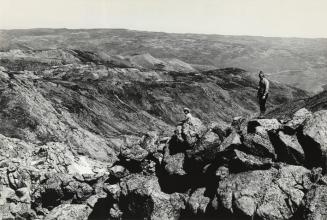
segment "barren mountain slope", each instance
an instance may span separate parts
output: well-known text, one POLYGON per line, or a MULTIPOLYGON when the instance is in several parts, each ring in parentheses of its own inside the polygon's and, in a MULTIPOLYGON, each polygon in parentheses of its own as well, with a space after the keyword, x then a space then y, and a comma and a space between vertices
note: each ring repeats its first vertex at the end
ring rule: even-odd
MULTIPOLYGON (((183 117, 181 109, 186 106, 192 109, 192 113, 206 122, 214 121, 228 123, 236 116, 250 115, 258 111, 256 96, 257 81, 243 70, 231 68, 226 69, 187 73, 162 70, 144 70, 130 67, 126 68, 117 67, 115 63, 103 59, 97 54, 88 52, 68 50, 62 50, 26 51, 16 50, 12 57, 5 53, 1 53, 0 63, 7 72, 12 72, 18 81, 13 80, 13 84, 26 80, 32 83, 27 89, 32 93, 40 94, 51 103, 55 103, 55 108, 67 111, 83 126, 97 132, 104 132, 108 135, 145 132, 152 129, 159 129, 167 131, 166 127, 175 125, 183 117)), ((270 99, 268 104, 269 108, 273 107, 291 100, 307 97, 307 93, 300 90, 272 82, 270 99)))

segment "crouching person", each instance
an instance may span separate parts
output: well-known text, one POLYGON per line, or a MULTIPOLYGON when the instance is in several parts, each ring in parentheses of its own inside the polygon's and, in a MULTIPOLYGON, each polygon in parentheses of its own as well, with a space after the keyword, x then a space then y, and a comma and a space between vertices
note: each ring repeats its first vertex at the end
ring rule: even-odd
POLYGON ((196 118, 197 117, 192 116, 191 112, 189 108, 184 108, 183 110, 185 118, 178 123, 177 126, 175 133, 182 141, 186 142, 188 146, 192 147, 197 140, 203 135, 206 130, 206 128, 200 119, 196 118))

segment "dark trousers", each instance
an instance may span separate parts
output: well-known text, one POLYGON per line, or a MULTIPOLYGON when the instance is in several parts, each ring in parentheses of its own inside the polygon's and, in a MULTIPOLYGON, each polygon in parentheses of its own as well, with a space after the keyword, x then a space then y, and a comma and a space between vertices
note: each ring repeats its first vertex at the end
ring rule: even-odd
POLYGON ((264 114, 266 110, 266 102, 268 97, 268 93, 265 97, 264 99, 262 94, 261 96, 260 94, 259 98, 260 112, 264 114))

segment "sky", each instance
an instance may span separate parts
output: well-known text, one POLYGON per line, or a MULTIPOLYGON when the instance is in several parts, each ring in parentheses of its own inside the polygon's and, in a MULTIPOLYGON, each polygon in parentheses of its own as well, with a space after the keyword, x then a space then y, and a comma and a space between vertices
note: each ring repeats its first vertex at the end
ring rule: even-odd
POLYGON ((175 33, 192 33, 261 36, 327 38, 327 0, 0 0, 0 29, 41 28, 122 28, 138 30, 170 32, 175 33))

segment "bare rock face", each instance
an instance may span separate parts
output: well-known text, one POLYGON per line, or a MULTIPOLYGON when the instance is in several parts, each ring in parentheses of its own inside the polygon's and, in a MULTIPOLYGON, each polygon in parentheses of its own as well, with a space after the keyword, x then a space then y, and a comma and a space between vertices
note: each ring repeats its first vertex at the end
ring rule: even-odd
POLYGON ((327 169, 327 111, 325 110, 315 112, 312 117, 306 120, 303 126, 303 132, 301 138, 301 143, 304 148, 304 150, 308 152, 308 159, 311 164, 316 165, 322 167, 325 173, 327 169))
POLYGON ((155 176, 144 176, 136 174, 123 179, 120 185, 122 189, 124 204, 126 207, 126 215, 135 218, 162 219, 178 219, 181 213, 181 209, 185 209, 184 199, 184 195, 173 194, 171 195, 161 192, 158 180, 155 176))
POLYGON ((73 219, 80 220, 87 220, 92 210, 91 208, 86 205, 76 204, 66 204, 58 206, 51 211, 44 219, 47 220, 69 220, 73 219))
MULTIPOLYGON (((245 150, 251 152, 251 154, 258 156, 264 157, 268 157, 274 159, 276 158, 276 154, 275 149, 272 144, 269 137, 268 132, 264 130, 259 131, 261 132, 251 133, 249 133, 245 135, 244 136, 244 140, 243 142, 245 150)), ((257 127, 256 130, 258 130, 262 127, 257 127)))
POLYGON ((253 171, 236 174, 231 175, 220 182, 217 190, 218 196, 223 207, 231 213, 240 213, 244 216, 252 217, 256 216, 262 219, 289 219, 300 206, 306 190, 310 188, 311 182, 309 178, 310 171, 302 167, 292 166, 286 166, 279 169, 278 170, 274 168, 264 171, 253 171))
POLYGON ((327 199, 327 186, 325 185, 315 185, 308 191, 305 197, 304 202, 304 207, 302 212, 303 216, 300 216, 301 218, 309 220, 315 220, 326 219, 327 217, 326 207, 327 199))
POLYGON ((206 212, 207 207, 210 201, 210 198, 204 195, 206 190, 206 188, 200 188, 193 192, 192 194, 187 202, 187 203, 192 214, 196 215, 201 214, 205 214, 206 212))
POLYGON ((121 149, 121 156, 127 160, 130 161, 130 160, 133 161, 140 162, 146 158, 148 154, 148 151, 143 148, 142 148, 140 144, 141 140, 139 137, 127 137, 126 139, 126 143, 121 149))
POLYGON ((312 117, 312 113, 305 108, 303 108, 294 113, 294 114, 291 120, 286 123, 285 127, 288 128, 288 131, 293 131, 293 132, 303 124, 305 120, 306 120, 312 117))
POLYGON ((282 127, 281 123, 276 119, 254 119, 256 120, 251 120, 248 122, 248 126, 247 128, 249 133, 253 133, 254 129, 259 126, 260 126, 265 130, 267 131, 276 130, 282 127))
POLYGON ((178 175, 182 176, 186 174, 186 173, 184 170, 184 166, 185 154, 183 153, 176 153, 178 154, 170 155, 166 155, 163 160, 164 167, 166 171, 169 175, 178 175))
POLYGON ((269 169, 273 164, 273 162, 271 158, 266 158, 248 154, 239 150, 235 149, 233 153, 233 156, 230 162, 230 169, 236 172, 252 170, 269 169))
POLYGON ((209 130, 208 132, 207 132, 200 138, 198 140, 192 148, 192 149, 188 150, 187 153, 188 158, 194 162, 192 163, 197 163, 204 164, 214 161, 217 151, 218 148, 221 143, 222 139, 219 135, 214 132, 209 130))
POLYGON ((117 165, 113 166, 110 170, 110 176, 111 178, 120 179, 128 175, 129 175, 129 171, 124 167, 120 165, 117 165))
POLYGON ((289 135, 284 133, 286 132, 282 131, 279 131, 276 135, 276 133, 273 134, 271 139, 276 151, 278 158, 279 161, 282 161, 290 164, 301 165, 305 164, 305 154, 303 149, 296 136, 294 135, 289 135))
POLYGON ((218 152, 222 152, 231 151, 236 148, 240 147, 242 145, 241 136, 236 132, 232 132, 228 137, 224 139, 224 141, 220 144, 218 148, 218 152))

